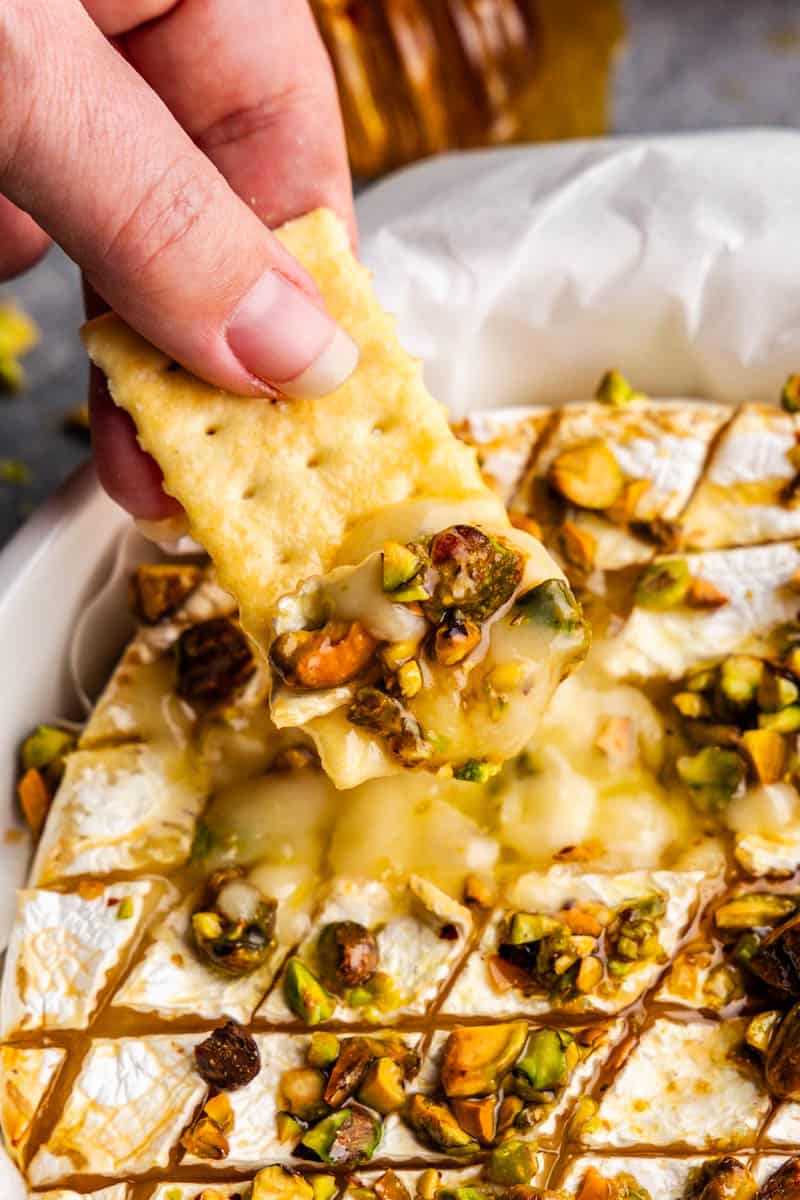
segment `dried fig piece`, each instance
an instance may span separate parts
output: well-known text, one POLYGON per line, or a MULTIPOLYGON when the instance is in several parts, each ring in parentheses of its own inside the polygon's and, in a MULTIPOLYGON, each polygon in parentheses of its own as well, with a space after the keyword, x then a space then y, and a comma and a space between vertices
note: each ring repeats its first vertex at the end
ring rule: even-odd
POLYGON ((255 1040, 235 1021, 228 1022, 195 1047, 195 1060, 199 1073, 208 1084, 222 1091, 233 1091, 249 1084, 259 1073, 261 1066, 261 1057, 255 1040))

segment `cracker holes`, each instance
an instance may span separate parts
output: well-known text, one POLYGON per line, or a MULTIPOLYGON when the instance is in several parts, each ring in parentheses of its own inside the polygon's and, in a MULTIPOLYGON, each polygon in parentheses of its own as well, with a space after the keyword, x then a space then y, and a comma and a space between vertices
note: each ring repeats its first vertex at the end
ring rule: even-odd
POLYGON ((205 429, 205 434, 207 437, 211 437, 215 436, 218 432, 218 426, 212 425, 205 429))
POLYGON ((310 470, 314 470, 319 468, 323 459, 323 455, 320 453, 314 453, 306 461, 306 468, 310 470))
POLYGON ((242 492, 242 500, 247 501, 254 499, 257 493, 257 487, 251 484, 242 492))
POLYGON ((181 367, 179 363, 175 361, 171 361, 166 364, 165 371, 168 373, 174 373, 180 371, 181 367))

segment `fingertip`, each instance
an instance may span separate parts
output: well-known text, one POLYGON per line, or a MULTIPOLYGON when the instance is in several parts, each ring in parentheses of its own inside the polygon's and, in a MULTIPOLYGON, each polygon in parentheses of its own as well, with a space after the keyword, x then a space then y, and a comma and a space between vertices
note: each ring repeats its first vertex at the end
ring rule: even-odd
POLYGON ((93 367, 90 394, 90 414, 93 446, 98 476, 103 487, 112 499, 136 518, 149 522, 163 521, 180 516, 183 511, 181 505, 164 491, 162 472, 153 458, 142 450, 138 443, 134 424, 129 414, 115 405, 109 396, 102 374, 93 367))

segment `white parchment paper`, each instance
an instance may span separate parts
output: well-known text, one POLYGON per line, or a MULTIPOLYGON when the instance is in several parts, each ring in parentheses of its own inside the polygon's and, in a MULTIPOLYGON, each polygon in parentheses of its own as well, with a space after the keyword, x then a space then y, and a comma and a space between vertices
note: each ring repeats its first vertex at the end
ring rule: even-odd
MULTIPOLYGON (((800 133, 750 131, 664 139, 601 141, 450 156, 407 170, 370 190, 359 202, 363 257, 374 270, 382 301, 398 315, 402 338, 424 361, 430 388, 457 416, 478 409, 586 398, 606 368, 616 365, 652 394, 696 394, 732 403, 752 398, 774 400, 787 373, 800 370, 800 133)), ((36 548, 25 562, 18 549, 32 538, 25 530, 0 559, 0 658, 15 656, 11 675, 24 682, 14 712, 0 713, 0 761, 5 829, 19 824, 13 800, 17 742, 22 731, 60 706, 79 707, 74 680, 95 681, 123 627, 108 599, 120 596, 119 562, 128 563, 136 538, 88 476, 71 486, 69 504, 57 500, 35 517, 36 548), (97 593, 93 611, 99 623, 97 639, 79 615, 97 593)), ((5 841, 0 847, 0 944, 4 945, 13 912, 13 890, 26 869, 27 845, 5 841)), ((11 1168, 0 1163, 0 1195, 5 1200, 25 1200, 25 1189, 11 1168)))
POLYGON ((589 395, 602 371, 613 365, 627 372, 639 386, 658 394, 696 394, 733 403, 754 397, 774 399, 787 373, 800 368, 800 135, 792 131, 748 131, 639 140, 605 140, 448 157, 413 169, 377 187, 363 199, 361 214, 364 257, 375 271, 382 299, 399 317, 403 338, 425 361, 430 388, 458 415, 480 408, 532 402, 561 402, 589 395))

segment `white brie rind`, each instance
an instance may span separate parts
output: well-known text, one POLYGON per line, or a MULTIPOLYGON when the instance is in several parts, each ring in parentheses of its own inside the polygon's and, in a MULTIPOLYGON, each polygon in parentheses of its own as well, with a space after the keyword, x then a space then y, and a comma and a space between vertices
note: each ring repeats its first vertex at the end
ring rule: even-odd
POLYGON ((7 1045, 0 1047, 0 1116, 5 1137, 5 1147, 16 1163, 22 1163, 36 1116, 66 1057, 66 1051, 57 1047, 38 1048, 7 1045))
POLYGON ((800 865, 800 793, 789 783, 776 783, 771 785, 749 787, 742 795, 735 798, 724 814, 726 824, 735 834, 734 854, 737 860, 747 873, 754 876, 773 875, 791 875, 800 865))
POLYGON ((206 789, 202 771, 192 763, 190 752, 164 751, 141 744, 72 753, 68 758, 65 774, 54 800, 32 870, 32 884, 41 885, 79 874, 103 874, 183 864, 190 854, 196 819, 204 802, 206 789))
MULTIPOLYGON (((642 1190, 657 1200, 685 1200, 693 1177, 708 1161, 708 1157, 692 1156, 683 1158, 662 1156, 652 1157, 627 1157, 617 1156, 604 1158, 600 1155, 586 1155, 578 1158, 570 1163, 561 1181, 561 1186, 568 1197, 577 1194, 589 1168, 594 1168, 605 1179, 613 1182, 621 1176, 633 1180, 642 1190)), ((746 1159, 741 1158, 743 1165, 747 1165, 746 1159)))
POLYGON ((602 665, 612 678, 650 678, 660 676, 676 679, 700 663, 742 650, 760 651, 763 641, 776 626, 795 617, 798 607, 798 597, 787 585, 800 566, 800 548, 794 543, 785 543, 683 555, 692 576, 711 583, 727 597, 727 604, 713 610, 695 610, 682 606, 667 611, 635 607, 619 635, 607 639, 601 650, 602 665))
POLYGON ((102 992, 125 965, 149 918, 168 885, 161 879, 105 885, 92 885, 79 892, 23 891, 18 894, 17 917, 8 948, 0 1000, 0 1036, 6 1038, 14 1034, 59 1029, 82 1029, 88 1026, 102 992))
POLYGON ((683 517, 683 544, 693 550, 768 542, 800 536, 800 508, 787 506, 783 500, 784 490, 798 472, 790 458, 800 427, 800 417, 772 406, 750 405, 741 408, 720 438, 702 480, 683 517))
POLYGON ((682 1145, 692 1149, 733 1149, 753 1143, 771 1107, 770 1096, 755 1080, 753 1070, 735 1058, 743 1043, 746 1018, 714 1023, 703 1021, 682 1024, 660 1019, 645 1031, 601 1100, 597 1116, 580 1132, 581 1143, 594 1147, 625 1148, 645 1145, 653 1147, 682 1145))
MULTIPOLYGON (((513 623, 513 605, 510 601, 485 623, 489 634, 459 666, 442 667, 427 656, 421 657, 422 689, 403 704, 436 747, 433 765, 485 759, 500 762, 519 752, 533 734, 580 636, 561 634, 530 621, 513 623), (507 667, 517 674, 501 706, 493 702, 488 678, 497 667, 507 667)), ((394 602, 382 587, 382 544, 402 526, 401 542, 408 542, 461 521, 475 525, 474 506, 464 503, 447 507, 406 505, 409 516, 404 522, 392 509, 386 517, 392 533, 383 532, 381 542, 355 565, 347 561, 323 577, 308 580, 297 593, 281 598, 274 627, 276 635, 318 627, 327 620, 358 621, 380 643, 420 642, 428 628, 425 619, 405 604, 394 602)), ((348 721, 346 712, 359 686, 356 682, 316 691, 292 688, 275 674, 270 709, 277 727, 302 727, 315 741, 325 771, 339 788, 351 788, 369 779, 405 770, 379 735, 348 721)), ((537 540, 497 519, 479 524, 483 531, 517 547, 525 557, 524 577, 516 595, 520 596, 546 579, 564 579, 560 570, 537 540)))
POLYGON ((29 1167, 29 1179, 36 1187, 56 1183, 76 1175, 133 1176, 167 1166, 172 1149, 207 1090, 194 1062, 195 1036, 153 1036, 93 1041, 60 1116, 46 1143, 39 1149, 29 1167))
MULTIPOLYGON (((535 490, 547 476, 555 459, 564 451, 600 438, 615 458, 626 481, 647 480, 649 485, 637 499, 630 519, 635 522, 648 522, 658 518, 669 522, 677 519, 691 496, 701 474, 710 443, 729 412, 724 406, 682 400, 636 401, 621 409, 598 403, 581 403, 561 409, 556 426, 544 440, 511 505, 536 513, 535 490)), ((575 508, 571 519, 595 539, 593 565, 601 571, 614 571, 652 558, 652 543, 609 520, 604 514, 575 508)))
POLYGON ((472 413, 454 425, 454 431, 459 438, 476 449, 479 467, 485 480, 506 506, 510 504, 532 453, 540 437, 553 418, 553 408, 530 406, 504 409, 500 411, 489 410, 472 413))
POLYGON ((53 1191, 41 1192, 36 1192, 36 1200, 127 1200, 130 1195, 128 1185, 123 1183, 89 1193, 80 1193, 70 1190, 57 1189, 53 1191))
POLYGON ((235 615, 236 607, 230 595, 222 590, 210 572, 172 615, 153 625, 140 624, 91 712, 80 738, 79 749, 95 749, 101 746, 137 741, 184 747, 197 714, 175 694, 175 661, 169 651, 182 632, 191 625, 214 617, 235 615))
POLYGON ((597 402, 570 405, 562 409, 556 428, 544 443, 534 466, 536 477, 545 477, 554 461, 564 450, 600 438, 612 453, 627 480, 648 480, 650 485, 638 500, 633 516, 634 521, 674 520, 681 514, 700 477, 711 441, 731 412, 726 406, 681 399, 634 401, 628 406, 616 408, 597 402))
MULTIPOLYGON (((266 1163, 301 1165, 290 1142, 280 1142, 276 1126, 277 1113, 282 1110, 281 1077, 286 1071, 303 1067, 307 1064, 307 1054, 310 1038, 302 1035, 276 1033, 256 1035, 262 1066, 258 1076, 249 1084, 229 1094, 233 1115, 233 1130, 228 1134, 229 1152, 225 1159, 211 1164, 216 1168, 245 1170, 262 1167, 266 1163)), ((184 1165, 209 1167, 209 1161, 187 1154, 183 1160, 184 1165)), ((417 1046, 421 1035, 411 1034, 402 1038, 411 1051, 417 1046)), ((383 1139, 373 1154, 376 1159, 384 1157, 383 1139)), ((381 1037, 380 1032, 370 1036, 381 1037)))
POLYGON ((655 982, 689 922, 703 876, 702 872, 641 871, 622 875, 582 874, 571 866, 558 866, 543 874, 533 873, 524 875, 511 886, 507 896, 508 908, 494 914, 487 926, 478 948, 472 952, 444 1002, 441 1012, 455 1016, 541 1015, 554 1011, 616 1013, 633 1003, 655 982), (666 901, 666 914, 658 921, 658 936, 665 958, 644 960, 629 973, 616 980, 606 980, 597 991, 565 1002, 553 1001, 544 994, 525 994, 515 987, 500 993, 493 984, 486 961, 497 952, 499 929, 513 912, 541 913, 552 916, 571 904, 598 903, 613 909, 629 901, 645 898, 660 893, 666 901))
MULTIPOLYGON (((375 931, 379 955, 378 971, 389 977, 396 990, 397 1002, 390 1007, 382 1000, 381 1007, 354 1008, 343 1002, 337 1005, 333 1020, 350 1023, 365 1020, 375 1023, 386 1022, 400 1015, 424 1012, 437 997, 464 951, 472 926, 472 917, 468 910, 427 881, 413 875, 406 885, 391 887, 377 881, 335 880, 310 933, 296 954, 314 970, 316 941, 325 924, 340 921, 355 921, 375 931), (451 936, 442 938, 441 931, 446 925, 451 936)), ((278 983, 256 1015, 274 1024, 298 1021, 285 1001, 282 986, 278 983)))

